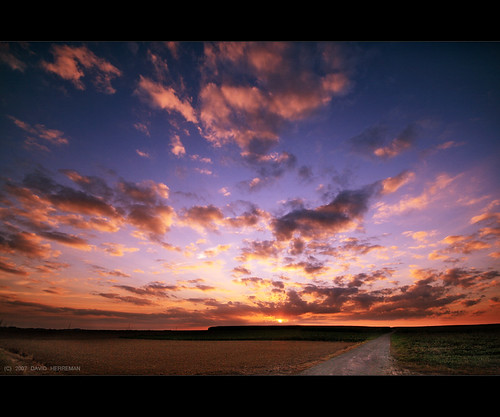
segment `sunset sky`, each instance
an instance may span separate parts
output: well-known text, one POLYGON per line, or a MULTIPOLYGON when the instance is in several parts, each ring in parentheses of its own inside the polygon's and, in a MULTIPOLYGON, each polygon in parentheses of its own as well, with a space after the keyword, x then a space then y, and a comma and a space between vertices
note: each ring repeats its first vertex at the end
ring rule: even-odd
POLYGON ((9 42, 0 44, 0 319, 3 326, 109 329, 201 329, 216 325, 265 324, 385 325, 398 326, 487 323, 500 323, 500 43, 448 42, 9 42))

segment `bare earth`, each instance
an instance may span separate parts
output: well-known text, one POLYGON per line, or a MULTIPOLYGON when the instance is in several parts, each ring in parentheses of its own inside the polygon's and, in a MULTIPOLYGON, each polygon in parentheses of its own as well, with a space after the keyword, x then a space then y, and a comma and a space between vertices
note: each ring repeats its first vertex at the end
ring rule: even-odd
POLYGON ((394 360, 391 356, 390 351, 390 332, 372 340, 364 343, 358 347, 319 364, 309 368, 301 373, 301 375, 399 375, 407 373, 396 367, 394 360))
POLYGON ((48 374, 81 375, 295 375, 317 364, 349 350, 358 345, 345 342, 286 341, 196 341, 150 340, 110 338, 85 338, 81 339, 53 338, 41 339, 11 338, 0 339, 1 375, 44 375, 48 374))

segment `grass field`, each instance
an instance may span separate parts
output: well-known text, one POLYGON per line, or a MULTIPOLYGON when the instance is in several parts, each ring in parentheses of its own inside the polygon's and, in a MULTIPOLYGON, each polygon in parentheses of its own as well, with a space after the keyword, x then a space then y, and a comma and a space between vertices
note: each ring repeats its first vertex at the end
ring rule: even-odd
POLYGON ((397 359, 399 365, 417 374, 432 375, 500 375, 500 325, 479 325, 477 326, 442 326, 422 328, 398 328, 391 338, 391 347, 393 356, 397 359))

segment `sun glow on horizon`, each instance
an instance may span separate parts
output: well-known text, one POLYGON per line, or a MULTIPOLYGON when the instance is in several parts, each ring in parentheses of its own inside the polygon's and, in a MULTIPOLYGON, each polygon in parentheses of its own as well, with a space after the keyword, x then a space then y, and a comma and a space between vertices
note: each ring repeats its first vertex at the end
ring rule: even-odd
POLYGON ((500 323, 500 204, 499 145, 496 115, 500 101, 500 43, 197 42, 35 42, 5 42, 0 44, 0 73, 3 99, 0 114, 0 315, 1 324, 24 327, 82 328, 191 329, 222 325, 428 325, 500 323))

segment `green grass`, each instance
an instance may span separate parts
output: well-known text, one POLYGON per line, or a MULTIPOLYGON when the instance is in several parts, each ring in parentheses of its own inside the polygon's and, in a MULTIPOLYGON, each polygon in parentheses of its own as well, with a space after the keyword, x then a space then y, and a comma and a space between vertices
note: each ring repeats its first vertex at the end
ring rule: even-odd
POLYGON ((424 374, 467 375, 500 375, 500 325, 487 325, 483 326, 447 326, 427 328, 406 328, 398 329, 391 337, 391 343, 392 353, 402 367, 414 372, 424 374))

